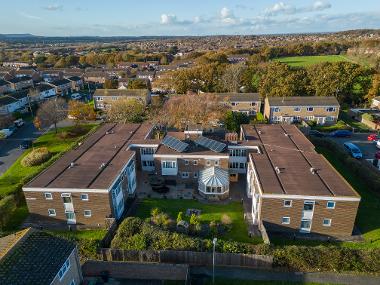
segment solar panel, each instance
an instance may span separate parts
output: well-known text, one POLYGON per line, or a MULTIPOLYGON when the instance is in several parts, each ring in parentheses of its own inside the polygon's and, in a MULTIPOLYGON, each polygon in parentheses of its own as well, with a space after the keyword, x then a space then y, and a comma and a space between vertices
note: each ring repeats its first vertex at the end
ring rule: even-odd
POLYGON ((203 136, 200 136, 195 142, 197 144, 207 148, 215 152, 221 152, 225 149, 226 145, 226 144, 213 140, 203 136))
POLYGON ((186 150, 189 145, 186 143, 185 143, 174 137, 168 135, 162 140, 162 144, 163 144, 168 147, 175 150, 175 151, 182 152, 186 150))

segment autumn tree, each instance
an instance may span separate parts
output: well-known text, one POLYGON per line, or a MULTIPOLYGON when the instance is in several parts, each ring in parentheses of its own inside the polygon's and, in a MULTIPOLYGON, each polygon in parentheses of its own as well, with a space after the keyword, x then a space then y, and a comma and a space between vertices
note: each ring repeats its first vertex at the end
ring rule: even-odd
POLYGON ((128 81, 128 84, 127 88, 130 89, 145 89, 150 88, 150 84, 149 81, 142 79, 133 79, 128 81))
POLYGON ((106 79, 104 84, 104 88, 107 89, 117 89, 118 85, 118 81, 114 79, 106 79))
POLYGON ((82 121, 88 121, 95 120, 96 118, 96 114, 92 106, 88 104, 79 101, 73 100, 72 99, 69 103, 68 108, 68 115, 72 118, 74 119, 77 124, 82 121))
POLYGON ((242 84, 243 75, 247 67, 243 64, 231 64, 226 66, 226 68, 221 78, 221 84, 222 90, 228 92, 239 92, 240 88, 242 84))
POLYGON ((378 96, 380 96, 380 74, 374 74, 372 78, 372 83, 370 89, 369 89, 367 94, 365 97, 365 98, 370 104, 372 103, 372 99, 378 96))
POLYGON ((54 125, 55 131, 57 134, 57 123, 63 120, 67 117, 67 104, 65 100, 61 98, 55 98, 57 99, 47 101, 41 104, 38 110, 37 109, 37 114, 34 122, 35 126, 39 129, 45 128, 54 125))
POLYGON ((164 125, 171 126, 181 129, 185 128, 188 124, 200 124, 203 126, 208 126, 214 122, 222 120, 228 108, 226 105, 221 103, 216 95, 211 93, 205 94, 191 94, 176 96, 172 96, 164 105, 160 113, 155 118, 155 123, 159 123, 164 125))
POLYGON ((145 112, 145 108, 144 104, 140 101, 136 99, 132 98, 123 98, 112 102, 108 104, 106 110, 107 120, 111 122, 126 123, 137 123, 142 122, 145 112))

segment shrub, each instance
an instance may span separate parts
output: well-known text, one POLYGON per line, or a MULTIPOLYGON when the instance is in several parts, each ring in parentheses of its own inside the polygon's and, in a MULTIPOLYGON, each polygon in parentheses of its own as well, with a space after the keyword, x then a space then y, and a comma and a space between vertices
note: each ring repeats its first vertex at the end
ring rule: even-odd
POLYGON ((46 147, 40 147, 42 148, 37 148, 33 150, 22 159, 21 162, 22 166, 27 167, 36 166, 40 165, 50 159, 51 155, 51 154, 46 147))
POLYGON ((64 139, 74 138, 85 135, 88 131, 89 130, 85 127, 81 125, 77 125, 72 127, 68 130, 66 131, 63 131, 58 134, 59 138, 64 139))
POLYGON ((16 203, 14 195, 10 195, 0 200, 0 224, 3 228, 8 221, 10 216, 16 208, 16 203))
POLYGON ((363 115, 362 113, 362 118, 368 121, 372 122, 374 121, 374 117, 373 115, 368 113, 364 113, 363 115))
POLYGON ((183 220, 183 213, 181 210, 178 214, 177 218, 176 222, 177 220, 177 224, 183 220))
POLYGON ((221 223, 226 226, 229 225, 233 224, 232 223, 232 220, 229 215, 225 214, 223 214, 221 218, 221 223))

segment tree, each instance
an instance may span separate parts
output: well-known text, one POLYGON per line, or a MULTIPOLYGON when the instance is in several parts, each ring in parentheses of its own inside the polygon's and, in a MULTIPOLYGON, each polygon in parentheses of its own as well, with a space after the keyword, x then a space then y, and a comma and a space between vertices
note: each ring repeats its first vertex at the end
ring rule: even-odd
POLYGON ((242 85, 242 78, 244 73, 247 67, 243 64, 231 64, 226 66, 226 68, 222 76, 221 81, 221 86, 223 90, 223 91, 232 92, 239 92, 240 88, 242 85))
POLYGON ((372 78, 372 84, 368 91, 367 96, 366 94, 365 98, 370 104, 372 103, 372 99, 378 96, 380 96, 380 74, 374 74, 372 78))
POLYGON ((66 62, 64 57, 62 57, 55 63, 54 67, 57 68, 63 68, 67 66, 66 62))
POLYGON ((145 112, 145 108, 143 103, 136 99, 132 98, 123 98, 112 102, 108 105, 106 110, 107 120, 113 122, 125 123, 129 122, 130 123, 137 123, 142 122, 145 112))
POLYGON ((181 222, 182 220, 183 222, 183 213, 181 210, 178 214, 177 218, 176 222, 177 220, 177 224, 181 222))
POLYGON ((117 89, 118 85, 118 81, 114 79, 106 79, 104 84, 104 88, 107 89, 117 89))
POLYGON ((95 120, 96 118, 96 114, 93 108, 93 107, 88 104, 79 101, 73 100, 72 99, 69 103, 68 110, 68 115, 74 119, 76 123, 78 123, 82 121, 91 120, 95 120))
POLYGON ((164 125, 172 126, 183 130, 188 124, 200 124, 203 126, 208 126, 214 122, 222 120, 228 108, 225 104, 221 104, 216 95, 209 93, 204 94, 190 94, 171 97, 164 105, 161 111, 154 119, 156 123, 160 123, 164 125))
POLYGON ((129 79, 127 88, 130 89, 146 89, 150 87, 150 85, 147 80, 141 79, 132 79, 134 80, 130 80, 129 79))
POLYGON ((228 130, 234 132, 239 132, 240 130, 240 125, 243 124, 248 124, 250 121, 248 116, 244 113, 238 112, 234 112, 230 110, 228 111, 227 111, 224 122, 227 129, 228 130))
POLYGON ((57 133, 57 123, 63 120, 67 117, 67 104, 64 99, 60 98, 55 98, 57 99, 47 101, 41 104, 41 105, 37 111, 37 114, 34 123, 37 128, 40 129, 54 125, 55 133, 57 133))

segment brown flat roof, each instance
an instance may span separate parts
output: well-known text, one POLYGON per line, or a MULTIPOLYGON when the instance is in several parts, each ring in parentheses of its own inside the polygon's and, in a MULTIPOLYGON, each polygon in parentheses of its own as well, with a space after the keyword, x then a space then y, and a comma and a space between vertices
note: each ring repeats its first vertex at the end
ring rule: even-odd
POLYGON ((119 173, 124 165, 133 157, 135 152, 127 149, 127 146, 134 140, 144 140, 151 129, 151 125, 147 124, 105 124, 84 141, 82 145, 70 151, 25 186, 27 188, 62 188, 93 189, 108 189, 119 173), (70 167, 72 161, 75 165, 70 167), (106 167, 100 167, 103 163, 106 167))
POLYGON ((263 193, 268 194, 302 195, 309 196, 344 196, 357 197, 359 196, 345 180, 328 162, 323 156, 315 152, 314 147, 310 141, 306 138, 296 126, 292 125, 266 125, 246 126, 246 128, 254 128, 261 142, 261 146, 262 154, 251 153, 250 156, 256 168, 263 193), (312 173, 311 168, 315 169, 315 174, 312 173))
POLYGON ((295 96, 293 97, 267 97, 268 101, 271 106, 339 106, 339 102, 337 101, 336 97, 332 96, 327 97, 321 96, 295 96))

